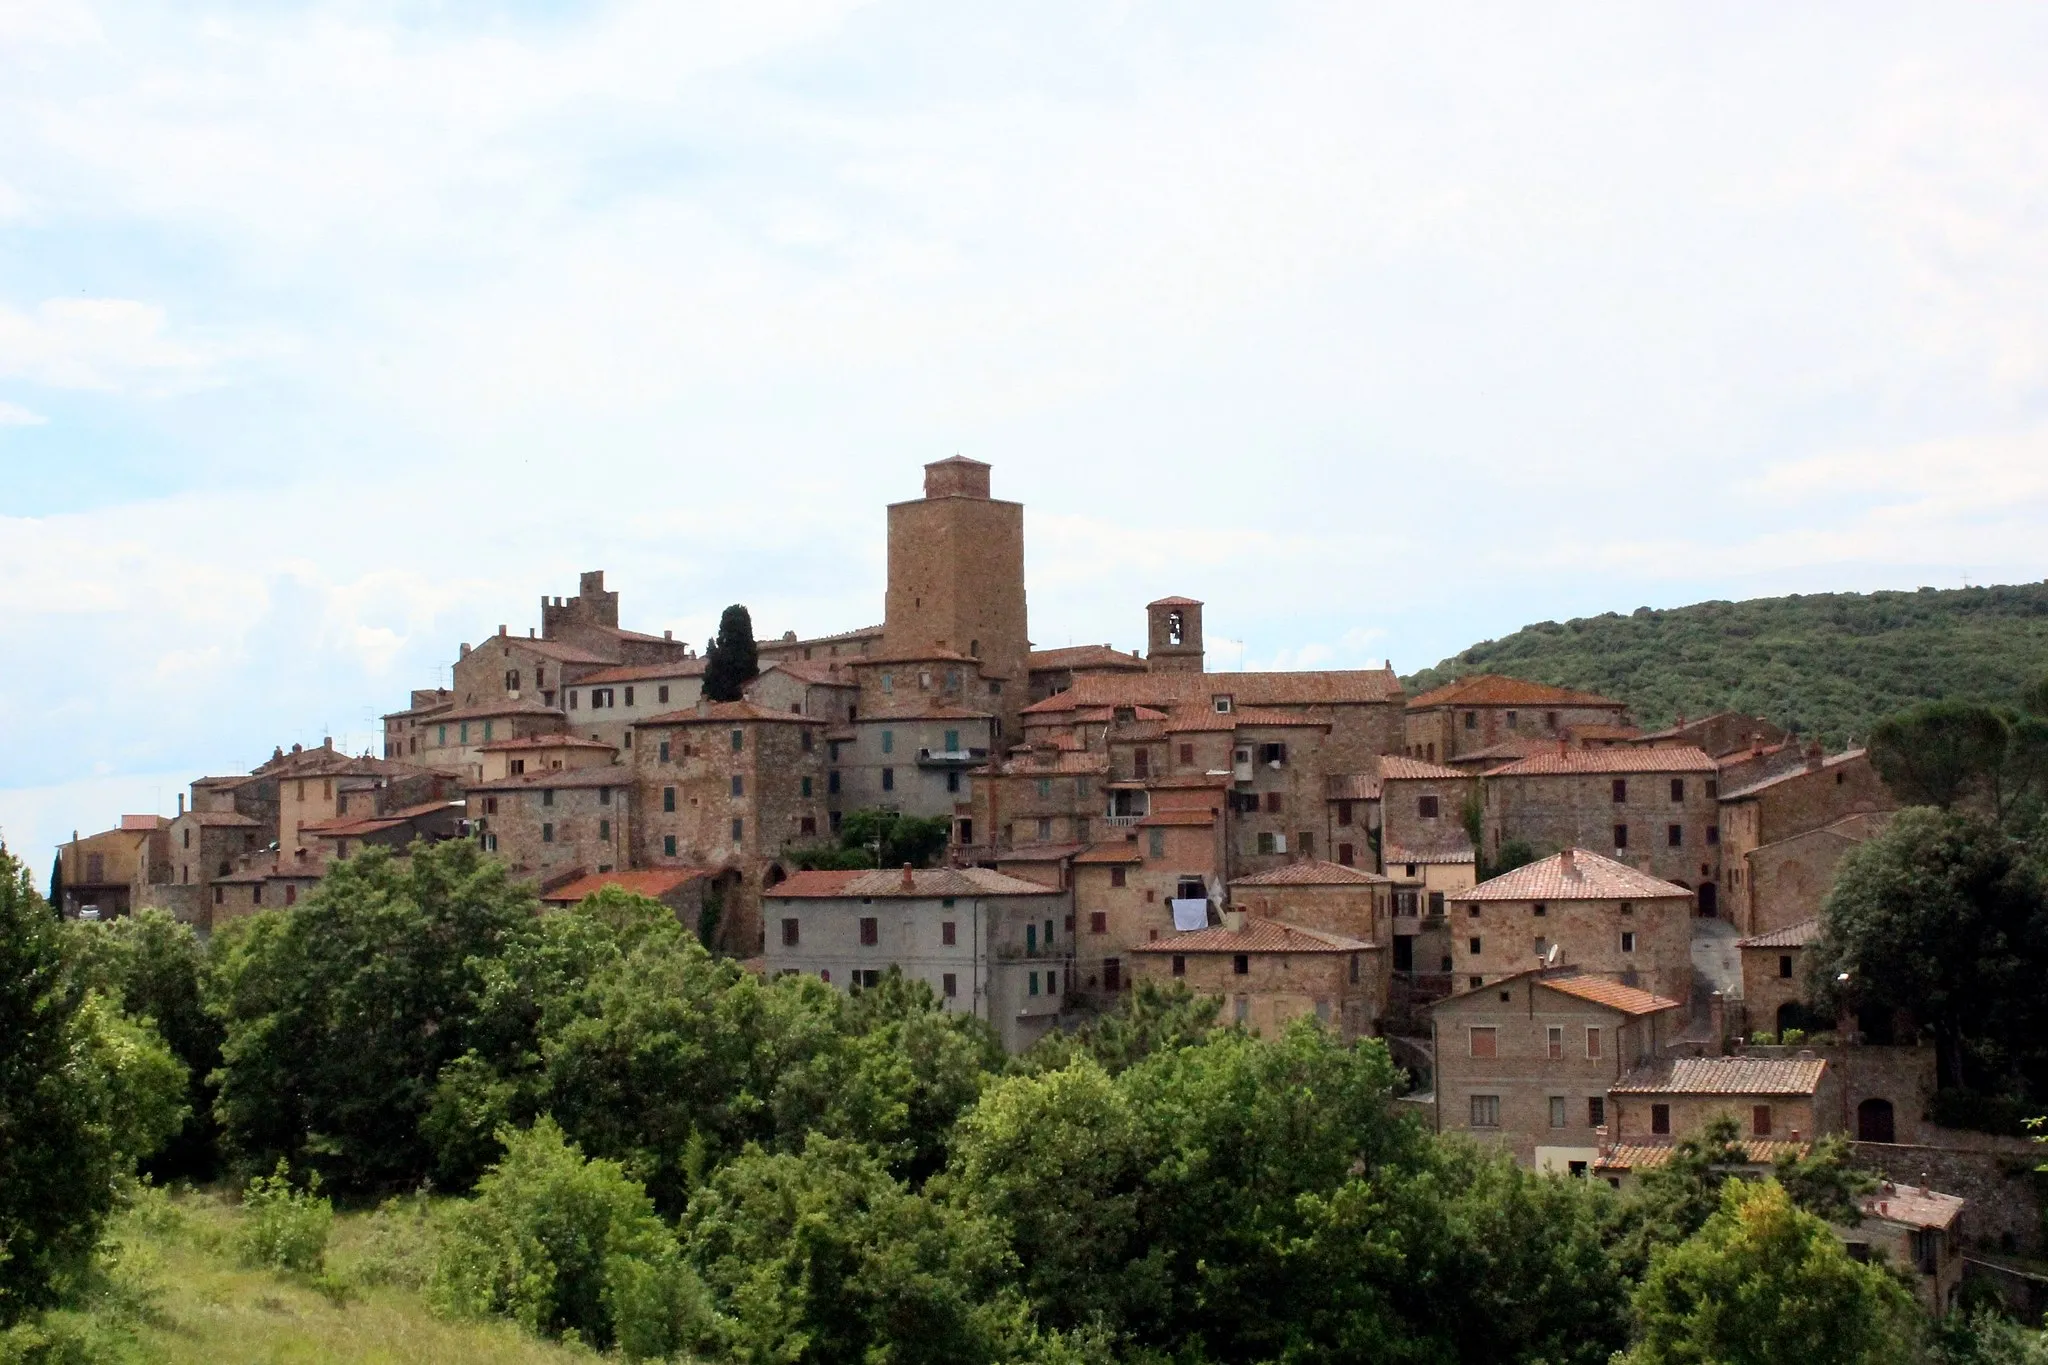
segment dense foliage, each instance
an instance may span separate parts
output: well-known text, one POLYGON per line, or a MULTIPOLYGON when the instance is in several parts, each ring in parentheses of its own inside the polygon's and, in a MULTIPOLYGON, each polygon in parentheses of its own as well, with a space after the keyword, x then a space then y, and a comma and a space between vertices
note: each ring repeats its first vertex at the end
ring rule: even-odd
POLYGON ((1404 680, 1410 695, 1467 674, 1491 672, 1593 691, 1630 702, 1639 724, 1664 725, 1681 713, 1695 717, 1733 708, 1835 743, 1866 736, 1879 719, 1925 700, 2002 703, 2048 675, 2048 583, 1996 587, 1802 596, 1719 602, 1530 625, 1502 639, 1478 644, 1404 680))
POLYGON ((734 702, 742 699, 745 686, 760 674, 758 652, 749 611, 744 605, 734 604, 726 608, 721 615, 717 635, 707 645, 702 695, 711 702, 734 702))
POLYGON ((2048 798, 2048 682, 2028 691, 2024 710, 1975 703, 1929 702, 1878 722, 1869 739, 1871 759, 1890 791, 1903 804, 1970 810, 2002 823, 2029 823, 2039 818, 2044 798, 2048 798))
POLYGON ((845 813, 836 842, 794 850, 789 859, 793 866, 806 869, 856 869, 908 866, 929 867, 944 853, 951 838, 951 820, 945 816, 921 817, 877 809, 858 809, 845 813))

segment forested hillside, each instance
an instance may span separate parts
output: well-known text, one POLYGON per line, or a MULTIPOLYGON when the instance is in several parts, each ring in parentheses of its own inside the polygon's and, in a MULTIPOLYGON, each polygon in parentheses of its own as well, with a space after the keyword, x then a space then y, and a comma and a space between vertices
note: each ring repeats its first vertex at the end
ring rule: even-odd
POLYGON ((1404 680, 1410 695, 1468 673, 1490 672, 1599 692, 1631 703, 1638 723, 1655 728, 1676 717, 1736 708, 1835 742, 1866 735, 1874 721, 1907 705, 1935 698, 2003 703, 2048 672, 2048 582, 2023 585, 1867 594, 1832 594, 1717 602, 1530 625, 1500 640, 1484 642, 1404 680))

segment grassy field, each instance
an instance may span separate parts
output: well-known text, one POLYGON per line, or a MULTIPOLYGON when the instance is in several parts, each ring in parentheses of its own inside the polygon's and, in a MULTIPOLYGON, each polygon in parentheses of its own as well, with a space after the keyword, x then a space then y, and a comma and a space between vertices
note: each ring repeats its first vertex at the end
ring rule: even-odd
POLYGON ((116 1221, 110 1274, 89 1311, 57 1315, 47 1326, 58 1339, 29 1360, 164 1363, 168 1365, 357 1365, 472 1361, 540 1365, 596 1359, 590 1350, 536 1339, 508 1322, 454 1322, 434 1314, 417 1286, 424 1270, 425 1243, 414 1218, 357 1214, 337 1215, 329 1245, 328 1274, 314 1279, 243 1267, 231 1247, 238 1212, 222 1198, 204 1193, 152 1199, 116 1221))

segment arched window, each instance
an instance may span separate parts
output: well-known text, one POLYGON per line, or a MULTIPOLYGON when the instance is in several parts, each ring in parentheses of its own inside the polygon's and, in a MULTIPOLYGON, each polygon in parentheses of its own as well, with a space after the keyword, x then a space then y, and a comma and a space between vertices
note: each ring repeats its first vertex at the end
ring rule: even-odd
POLYGON ((1857 1135, 1860 1142, 1895 1143, 1895 1120, 1894 1107, 1890 1101, 1882 1098, 1871 1098, 1860 1102, 1857 1111, 1857 1135))

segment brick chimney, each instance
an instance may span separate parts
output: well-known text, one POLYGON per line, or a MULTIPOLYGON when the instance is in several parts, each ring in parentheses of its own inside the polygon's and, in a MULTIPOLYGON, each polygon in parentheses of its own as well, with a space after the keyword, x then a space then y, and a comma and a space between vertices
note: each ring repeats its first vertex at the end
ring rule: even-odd
POLYGON ((904 863, 901 870, 901 887, 906 892, 914 889, 913 865, 909 863, 904 863))
POLYGON ((1724 995, 1716 989, 1709 997, 1709 1029, 1710 1033, 1708 1055, 1718 1057, 1724 1054, 1726 1022, 1724 995))
POLYGON ((1575 856, 1573 848, 1568 846, 1560 851, 1559 858, 1560 871, 1563 875, 1570 876, 1576 875, 1575 856))
POLYGON ((1222 911, 1223 927, 1231 933, 1242 933, 1245 929, 1245 913, 1242 909, 1234 908, 1229 908, 1222 911))

